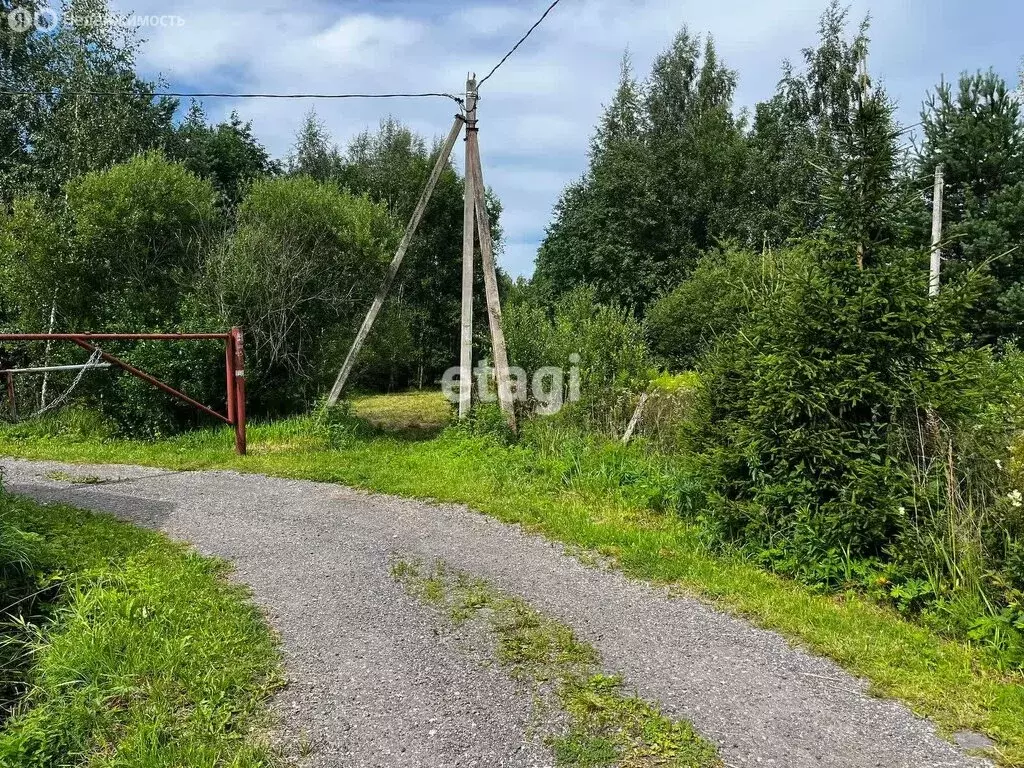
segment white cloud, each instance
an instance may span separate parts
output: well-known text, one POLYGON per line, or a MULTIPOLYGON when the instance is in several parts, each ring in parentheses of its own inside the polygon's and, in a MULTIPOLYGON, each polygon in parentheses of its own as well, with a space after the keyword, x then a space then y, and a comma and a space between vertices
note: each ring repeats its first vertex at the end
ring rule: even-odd
MULTIPOLYGON (((582 173, 593 125, 612 92, 623 52, 628 46, 641 76, 685 22, 696 33, 712 31, 725 62, 740 72, 740 104, 750 105, 773 92, 783 57, 797 58, 802 47, 812 43, 824 0, 717 0, 566 0, 484 87, 481 109, 481 141, 486 179, 502 200, 507 245, 502 263, 513 274, 529 274, 535 250, 561 189, 582 173)), ((545 0, 492 0, 455 6, 444 2, 340 3, 321 0, 301 4, 276 0, 226 0, 215 7, 206 0, 143 0, 131 4, 133 12, 175 14, 185 19, 183 28, 150 28, 141 63, 148 74, 162 73, 169 82, 182 87, 292 92, 462 91, 467 70, 483 75, 546 8, 545 0)), ((440 100, 316 101, 316 110, 340 143, 391 113, 420 132, 433 137, 447 132, 456 105, 440 100)), ((275 154, 284 156, 310 102, 286 101, 209 102, 208 113, 216 119, 236 107, 275 154)), ((877 25, 886 31, 875 38, 881 47, 897 52, 902 35, 913 35, 918 14, 881 4, 877 25)), ((130 0, 116 0, 125 10, 130 0)))

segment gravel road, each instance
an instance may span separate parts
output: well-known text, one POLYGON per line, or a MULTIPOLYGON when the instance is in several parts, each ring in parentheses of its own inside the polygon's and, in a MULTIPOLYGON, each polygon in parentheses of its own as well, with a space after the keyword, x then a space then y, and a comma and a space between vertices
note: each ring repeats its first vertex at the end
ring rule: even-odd
POLYGON ((429 561, 440 557, 455 568, 484 578, 563 622, 600 651, 607 669, 622 673, 629 685, 674 717, 690 719, 704 736, 718 744, 727 766, 945 768, 989 765, 940 739, 931 723, 917 718, 900 704, 868 697, 865 684, 830 662, 791 647, 784 639, 691 599, 671 598, 660 588, 628 580, 615 571, 585 566, 551 542, 462 507, 432 504, 358 492, 341 486, 225 472, 178 472, 123 466, 86 466, 4 459, 2 465, 10 491, 108 512, 190 542, 202 552, 230 559, 282 637, 290 683, 275 702, 282 716, 282 732, 312 745, 309 766, 547 766, 554 762, 545 747, 530 738, 530 698, 495 666, 485 666, 443 640, 430 613, 390 578, 389 563, 395 552, 429 561), (77 485, 48 479, 54 472, 103 478, 101 484, 77 485))

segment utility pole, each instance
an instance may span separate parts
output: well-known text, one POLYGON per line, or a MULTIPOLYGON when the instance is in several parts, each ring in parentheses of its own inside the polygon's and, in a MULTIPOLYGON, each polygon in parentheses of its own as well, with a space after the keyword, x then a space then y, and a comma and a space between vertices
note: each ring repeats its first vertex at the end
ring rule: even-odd
POLYGON ((337 402, 354 366, 357 357, 381 309, 422 218, 438 181, 447 164, 452 151, 465 121, 462 115, 457 115, 451 130, 443 145, 434 167, 389 268, 382 285, 377 294, 355 339, 328 398, 327 406, 334 406, 337 402))
POLYGON ((936 165, 933 196, 932 235, 932 245, 930 265, 929 296, 937 296, 940 288, 941 258, 942 258, 941 246, 943 223, 944 172, 944 164, 940 163, 936 165))
POLYGON ((383 282, 349 352, 327 401, 329 406, 335 405, 341 394, 360 351, 386 298, 440 176, 446 165, 462 127, 466 126, 464 213, 462 252, 462 287, 461 306, 459 418, 468 418, 472 407, 474 249, 479 238, 499 401, 510 429, 517 429, 507 350, 503 329, 492 233, 487 209, 477 126, 478 86, 475 75, 470 74, 467 79, 464 115, 458 115, 425 188, 383 282))
POLYGON ((479 133, 475 122, 467 128, 470 161, 467 165, 467 177, 472 173, 475 196, 477 231, 479 238, 491 335, 499 402, 509 427, 515 432, 516 422, 507 351, 503 330, 501 309, 489 216, 486 207, 485 190, 479 146, 479 133))
POLYGON ((463 233, 460 354, 460 380, 459 419, 465 419, 469 416, 472 405, 472 347, 474 248, 476 190, 472 156, 473 145, 471 138, 477 134, 477 84, 474 74, 467 77, 465 110, 467 133, 466 138, 465 167, 464 214, 463 233))

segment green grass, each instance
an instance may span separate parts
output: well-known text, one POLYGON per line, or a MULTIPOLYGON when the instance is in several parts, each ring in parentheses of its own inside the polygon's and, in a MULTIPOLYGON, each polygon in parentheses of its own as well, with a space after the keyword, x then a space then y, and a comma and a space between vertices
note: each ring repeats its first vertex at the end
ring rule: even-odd
POLYGON ((393 577, 411 593, 446 612, 451 622, 457 626, 473 620, 484 622, 496 640, 496 659, 513 677, 530 687, 542 721, 547 699, 552 699, 568 718, 568 727, 550 731, 545 740, 550 745, 559 766, 586 768, 601 766, 675 766, 679 768, 716 768, 723 765, 714 746, 700 737, 689 722, 671 720, 650 703, 626 692, 621 678, 602 669, 597 650, 575 637, 569 628, 541 614, 522 601, 502 593, 487 582, 449 569, 441 561, 427 572, 416 561, 398 560, 392 566, 393 577))
POLYGON ((353 398, 353 414, 385 432, 436 434, 451 422, 452 406, 441 393, 434 391, 425 391, 386 395, 378 395, 353 398))
POLYGON ((932 717, 946 732, 967 729, 983 732, 998 743, 997 758, 1005 765, 1024 766, 1024 679, 998 671, 983 650, 940 636, 858 596, 826 597, 736 559, 715 556, 704 546, 699 532, 673 515, 651 512, 658 502, 645 491, 642 473, 632 467, 633 455, 620 447, 581 442, 565 446, 560 437, 538 438, 507 447, 498 441, 451 430, 432 440, 416 441, 385 436, 363 437, 347 432, 337 440, 310 419, 294 419, 252 428, 250 435, 251 455, 238 458, 231 453, 231 433, 225 429, 198 432, 155 443, 35 435, 38 428, 28 425, 0 432, 0 454, 75 462, 134 463, 178 469, 221 468, 340 483, 380 492, 466 504, 502 520, 517 523, 565 543, 585 556, 608 556, 630 576, 669 584, 776 631, 868 679, 875 694, 903 699, 916 713, 932 717))
POLYGON ((163 537, 105 516, 63 506, 41 505, 3 495, 0 499, 0 517, 7 524, 35 535, 37 579, 52 587, 53 601, 38 624, 5 628, 22 635, 29 650, 28 692, 0 730, 0 765, 21 768, 79 765, 91 768, 209 766, 252 768, 276 764, 265 735, 267 698, 280 682, 276 640, 244 589, 225 581, 226 564, 201 556, 163 537))

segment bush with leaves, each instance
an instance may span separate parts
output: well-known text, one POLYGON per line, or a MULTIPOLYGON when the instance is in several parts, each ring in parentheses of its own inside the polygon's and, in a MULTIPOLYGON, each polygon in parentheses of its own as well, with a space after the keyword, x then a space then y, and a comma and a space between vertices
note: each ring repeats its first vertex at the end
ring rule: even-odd
POLYGON ((752 252, 731 245, 710 251, 702 256, 690 277, 677 288, 660 299, 650 309, 645 322, 647 337, 652 351, 660 361, 675 369, 688 369, 713 348, 719 339, 734 334, 752 307, 771 291, 771 286, 779 280, 788 266, 795 266, 803 256, 800 250, 752 252))
MULTIPOLYGON (((0 234, 0 262, 5 279, 1 290, 11 326, 21 332, 60 332, 83 331, 129 333, 184 330, 213 330, 194 327, 184 307, 195 286, 206 248, 222 226, 212 185, 154 152, 73 180, 65 186, 65 199, 59 203, 34 196, 17 201, 0 234)), ((135 433, 152 435, 194 423, 162 393, 141 392, 142 383, 113 372, 87 375, 75 390, 135 433)), ((135 345, 109 344, 103 348, 147 369, 150 373, 178 387, 191 382, 178 373, 224 368, 209 355, 191 359, 189 365, 174 365, 184 349, 169 349, 155 355, 140 355, 135 345)), ((28 354, 31 361, 51 363, 82 363, 87 354, 70 344, 35 345, 28 354)), ((50 399, 64 392, 76 376, 72 373, 47 376, 50 399)), ((204 400, 223 389, 223 374, 218 389, 204 386, 190 393, 204 400)), ((22 402, 41 406, 42 390, 27 393, 22 402)))
POLYGON ((308 406, 335 375, 372 293, 381 278, 399 234, 385 207, 304 176, 259 180, 250 189, 239 209, 236 228, 209 259, 206 281, 223 323, 245 327, 252 407, 265 413, 286 412, 308 406))
POLYGON ((637 395, 645 389, 650 377, 650 363, 640 323, 624 310, 597 303, 592 288, 582 287, 564 296, 556 304, 552 315, 531 300, 510 303, 505 312, 505 329, 511 365, 522 367, 532 377, 538 369, 549 366, 560 368, 564 373, 565 399, 567 403, 573 368, 578 371, 580 400, 567 406, 565 410, 567 416, 607 433, 620 434, 632 413, 637 395))

